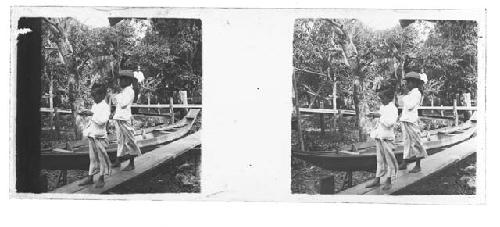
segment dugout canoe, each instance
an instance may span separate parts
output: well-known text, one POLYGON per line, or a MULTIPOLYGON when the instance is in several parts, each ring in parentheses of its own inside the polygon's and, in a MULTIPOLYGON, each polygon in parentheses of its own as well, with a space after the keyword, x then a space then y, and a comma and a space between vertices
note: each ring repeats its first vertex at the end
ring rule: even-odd
MULTIPOLYGON (((304 152, 298 151, 292 151, 292 156, 303 160, 321 168, 334 171, 357 171, 361 170, 368 171, 374 171, 376 168, 376 148, 374 142, 366 142, 364 143, 359 143, 349 146, 345 146, 338 150, 326 151, 308 151, 304 152)), ((475 135, 476 131, 476 123, 468 122, 456 127, 449 127, 436 130, 428 131, 423 138, 425 148, 428 150, 442 148, 464 141, 475 135)), ((394 153, 399 162, 401 162, 403 154, 403 145, 400 140, 396 145, 394 153)))
MULTIPOLYGON (((193 126, 193 125, 201 109, 191 109, 184 118, 175 124, 167 125, 162 125, 140 130, 136 130, 135 137, 139 147, 145 151, 151 150, 153 148, 158 145, 174 141, 186 135, 193 126)), ((87 170, 89 165, 88 148, 88 142, 79 142, 74 144, 71 150, 60 148, 55 148, 51 150, 46 150, 41 152, 40 163, 41 161, 41 169, 54 170, 67 170, 71 169, 76 170, 87 170)), ((112 160, 116 159, 116 154, 117 146, 116 141, 111 141, 106 150, 112 160)))

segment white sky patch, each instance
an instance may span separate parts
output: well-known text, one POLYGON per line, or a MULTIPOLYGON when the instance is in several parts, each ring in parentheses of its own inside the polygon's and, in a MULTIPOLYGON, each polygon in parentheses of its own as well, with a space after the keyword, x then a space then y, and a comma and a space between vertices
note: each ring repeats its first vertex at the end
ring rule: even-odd
POLYGON ((399 26, 399 18, 395 17, 391 15, 377 14, 371 14, 369 15, 357 16, 356 18, 360 20, 362 23, 371 28, 375 30, 383 30, 392 28, 396 26, 399 26))
POLYGON ((97 28, 100 27, 109 27, 109 21, 107 15, 104 13, 94 12, 96 13, 81 15, 75 16, 76 19, 82 23, 91 27, 97 28))

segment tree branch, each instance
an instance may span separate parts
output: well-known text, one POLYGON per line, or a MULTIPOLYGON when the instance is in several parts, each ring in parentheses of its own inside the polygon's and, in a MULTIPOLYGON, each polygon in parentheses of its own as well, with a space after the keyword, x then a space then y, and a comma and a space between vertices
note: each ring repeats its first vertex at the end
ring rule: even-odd
POLYGON ((294 70, 296 71, 300 71, 305 72, 310 74, 314 74, 324 77, 328 78, 328 75, 327 75, 323 73, 316 72, 305 69, 295 68, 294 66, 294 70))

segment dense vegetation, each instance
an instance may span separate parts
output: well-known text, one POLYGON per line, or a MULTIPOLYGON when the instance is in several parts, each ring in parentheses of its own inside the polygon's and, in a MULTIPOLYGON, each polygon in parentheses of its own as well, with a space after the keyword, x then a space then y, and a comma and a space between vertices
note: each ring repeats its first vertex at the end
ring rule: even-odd
MULTIPOLYGON (((202 62, 201 53, 202 48, 201 39, 201 21, 188 19, 141 19, 111 18, 109 27, 94 28, 85 25, 73 18, 43 18, 42 23, 43 57, 42 94, 54 94, 54 106, 60 108, 71 109, 74 114, 75 133, 78 134, 78 118, 75 112, 91 104, 89 89, 94 82, 99 80, 108 84, 110 91, 116 91, 116 83, 114 79, 120 69, 136 69, 139 65, 146 78, 140 92, 139 103, 145 103, 148 96, 153 103, 168 103, 168 97, 172 96, 174 91, 184 90, 188 92, 188 97, 193 97, 200 101, 201 91, 202 62)), ((47 99, 42 99, 42 106, 48 107, 47 99)))
POLYGON ((354 19, 298 19, 295 24, 294 37, 294 74, 298 84, 297 89, 298 102, 301 107, 320 107, 320 103, 324 103, 324 107, 332 107, 340 109, 354 109, 356 113, 355 125, 359 130, 359 136, 361 140, 367 133, 367 125, 366 113, 376 108, 377 99, 372 88, 377 80, 391 78, 397 81, 400 88, 402 81, 402 75, 409 71, 426 72, 429 81, 425 86, 425 97, 424 104, 428 105, 431 99, 437 99, 439 105, 451 105, 455 97, 469 92, 474 100, 476 96, 477 85, 477 49, 478 31, 477 22, 471 21, 400 21, 400 25, 387 30, 374 30, 364 25, 361 21, 354 19))

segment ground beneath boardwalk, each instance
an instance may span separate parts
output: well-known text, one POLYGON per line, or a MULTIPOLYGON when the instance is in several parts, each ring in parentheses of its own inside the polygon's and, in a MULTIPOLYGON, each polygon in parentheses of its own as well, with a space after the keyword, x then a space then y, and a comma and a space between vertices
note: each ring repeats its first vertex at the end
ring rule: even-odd
MULTIPOLYGON (((64 185, 61 183, 59 183, 59 178, 63 171, 59 170, 46 170, 42 169, 40 173, 43 180, 43 176, 47 176, 47 191, 49 192, 59 187, 61 187, 64 185)), ((66 175, 67 184, 69 184, 81 179, 85 178, 88 174, 88 171, 80 170, 67 170, 67 177, 66 175)))
POLYGON ((199 149, 195 149, 188 152, 175 159, 171 162, 164 163, 159 167, 137 178, 123 184, 105 193, 108 194, 129 194, 142 193, 140 194, 149 193, 198 193, 201 191, 200 184, 200 173, 201 153, 199 149))
MULTIPOLYGON (((419 182, 394 194, 397 195, 475 195, 476 191, 476 154, 474 154, 456 164, 446 168, 430 177, 419 182)), ((425 160, 421 163, 425 166, 425 160)))
MULTIPOLYGON (((292 193, 297 194, 320 194, 320 179, 331 176, 334 176, 334 189, 336 193, 342 190, 343 182, 345 176, 345 172, 333 171, 325 170, 310 164, 302 160, 292 157, 292 182, 291 187, 292 193)), ((353 186, 364 182, 375 177, 374 173, 363 171, 353 171, 353 186)))

